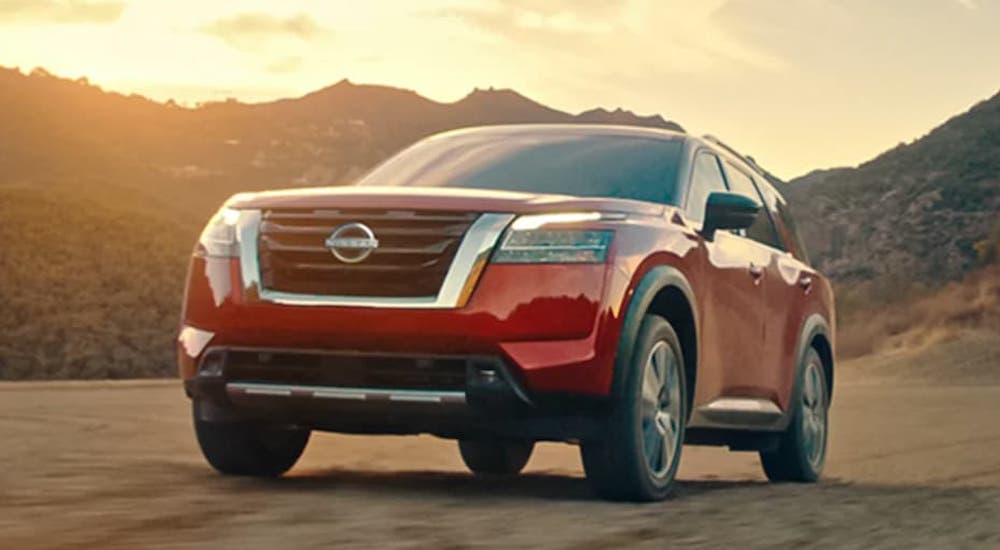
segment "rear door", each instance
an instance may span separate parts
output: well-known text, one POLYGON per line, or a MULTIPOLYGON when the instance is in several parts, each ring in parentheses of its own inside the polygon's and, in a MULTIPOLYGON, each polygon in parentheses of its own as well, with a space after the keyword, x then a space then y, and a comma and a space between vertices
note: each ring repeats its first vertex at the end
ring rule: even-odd
MULTIPOLYGON (((760 397, 760 389, 755 386, 765 365, 760 354, 764 332, 764 306, 765 268, 769 253, 753 242, 728 231, 718 231, 713 241, 703 241, 706 253, 702 279, 698 281, 701 322, 698 380, 694 402, 696 406, 706 404, 721 396, 760 397)), ((728 190, 719 157, 707 150, 701 150, 695 156, 686 204, 687 218, 697 227, 703 223, 706 200, 711 192, 728 190)))
POLYGON ((779 403, 784 410, 794 382, 797 359, 795 354, 801 329, 816 273, 808 264, 803 246, 797 234, 786 202, 770 185, 762 181, 756 181, 770 218, 776 230, 778 243, 774 252, 768 276, 773 282, 766 290, 765 298, 766 304, 764 356, 775 376, 779 394, 779 403))

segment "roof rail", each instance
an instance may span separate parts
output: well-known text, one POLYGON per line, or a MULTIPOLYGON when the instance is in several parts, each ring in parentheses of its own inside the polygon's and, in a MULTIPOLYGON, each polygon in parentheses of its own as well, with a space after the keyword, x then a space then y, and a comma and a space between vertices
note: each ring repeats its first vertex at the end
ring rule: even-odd
POLYGON ((759 173, 761 176, 768 177, 768 173, 756 162, 754 158, 748 155, 744 155, 738 152, 733 148, 718 138, 709 134, 705 134, 703 139, 712 143, 728 152, 744 162, 759 173))

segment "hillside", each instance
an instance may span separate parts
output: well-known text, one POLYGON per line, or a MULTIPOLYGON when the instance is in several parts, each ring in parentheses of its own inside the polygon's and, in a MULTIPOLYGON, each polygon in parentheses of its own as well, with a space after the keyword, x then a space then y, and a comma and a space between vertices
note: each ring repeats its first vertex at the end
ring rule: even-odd
MULTIPOLYGON (((851 288, 838 297, 842 302, 838 318, 838 351, 841 358, 860 357, 875 353, 892 354, 902 351, 919 351, 927 347, 983 332, 990 336, 994 344, 1000 336, 1000 263, 970 273, 959 280, 950 282, 938 289, 926 290, 895 300, 890 307, 865 307, 850 303, 850 298, 855 289, 851 288)), ((995 354, 1000 353, 995 347, 995 354)))
POLYGON ((84 180, 69 185, 55 181, 40 182, 45 188, 0 184, 0 304, 0 379, 55 378, 117 378, 170 375, 173 371, 172 353, 187 259, 200 222, 193 216, 181 216, 106 180, 84 180))
POLYGON ((144 179, 183 181, 196 180, 228 192, 238 189, 295 185, 327 185, 344 183, 393 152, 425 136, 457 127, 520 122, 593 122, 655 126, 679 130, 681 126, 657 116, 641 117, 627 111, 591 110, 577 116, 547 107, 509 90, 476 90, 455 103, 437 103, 410 91, 383 86, 357 85, 345 80, 302 97, 257 104, 243 104, 234 100, 191 108, 154 102, 142 97, 108 93, 82 79, 76 81, 59 78, 37 69, 28 76, 12 69, 0 69, 0 167, 8 179, 35 179, 41 176, 76 177, 83 173, 106 177, 141 173, 144 179))
POLYGON ((938 127, 924 137, 909 144, 903 144, 855 168, 843 168, 814 172, 789 182, 784 190, 798 214, 808 247, 820 268, 842 284, 878 280, 885 291, 905 291, 915 282, 934 285, 957 278, 977 266, 976 243, 982 241, 1000 221, 1000 93, 938 127))

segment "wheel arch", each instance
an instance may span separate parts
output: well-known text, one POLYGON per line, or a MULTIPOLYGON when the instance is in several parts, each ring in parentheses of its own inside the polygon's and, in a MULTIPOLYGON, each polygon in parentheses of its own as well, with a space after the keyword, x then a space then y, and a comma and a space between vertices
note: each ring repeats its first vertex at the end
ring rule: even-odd
POLYGON ((794 402, 798 397, 801 390, 799 386, 799 372, 806 354, 811 348, 818 353, 823 364, 826 381, 828 397, 832 398, 835 378, 834 357, 830 324, 820 314, 813 314, 806 318, 801 328, 796 354, 795 385, 794 383, 790 402, 794 402))
POLYGON ((697 373, 698 355, 698 324, 696 303, 693 290, 686 276, 677 268, 667 265, 659 265, 646 272, 635 287, 626 307, 615 357, 612 396, 616 398, 622 397, 627 370, 634 358, 634 345, 643 317, 651 313, 661 316, 671 324, 679 338, 684 358, 688 395, 693 399, 697 373))
POLYGON ((826 381, 828 397, 832 399, 834 389, 835 373, 833 348, 828 334, 824 332, 819 332, 814 335, 810 341, 810 347, 816 350, 822 360, 823 364, 826 381))

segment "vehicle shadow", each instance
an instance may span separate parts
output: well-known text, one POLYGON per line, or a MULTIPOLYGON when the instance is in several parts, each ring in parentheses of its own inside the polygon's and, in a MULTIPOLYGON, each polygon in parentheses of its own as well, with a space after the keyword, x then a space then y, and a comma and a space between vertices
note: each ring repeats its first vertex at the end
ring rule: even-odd
MULTIPOLYGON (((478 476, 461 472, 415 471, 390 472, 353 470, 335 468, 300 472, 285 477, 264 482, 296 491, 358 490, 382 494, 455 496, 460 494, 465 499, 481 499, 528 498, 565 501, 594 500, 594 496, 586 480, 582 477, 542 472, 531 472, 516 476, 478 476)), ((769 486, 767 482, 746 480, 678 480, 673 491, 674 496, 688 496, 717 491, 742 490, 769 486)))

